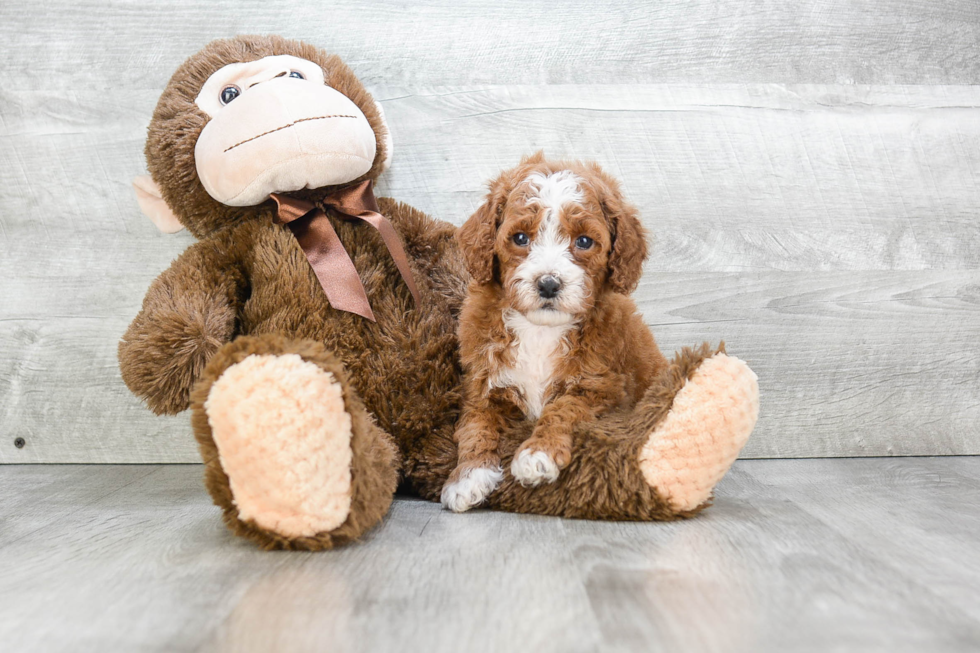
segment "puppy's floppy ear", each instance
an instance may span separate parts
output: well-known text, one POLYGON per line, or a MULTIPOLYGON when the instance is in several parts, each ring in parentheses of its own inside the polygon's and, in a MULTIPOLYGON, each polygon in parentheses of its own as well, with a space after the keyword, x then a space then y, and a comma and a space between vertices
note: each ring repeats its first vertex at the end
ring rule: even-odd
POLYGON ((612 237, 612 249, 609 257, 607 282, 613 291, 625 294, 631 293, 636 287, 642 274, 642 266, 648 254, 647 236, 646 231, 639 219, 637 209, 623 199, 618 182, 609 178, 596 167, 600 180, 597 186, 598 195, 602 210, 609 224, 612 237))
POLYGON ((495 240, 498 228, 502 220, 502 214, 510 188, 504 175, 490 184, 490 190, 485 201, 457 232, 457 237, 468 271, 475 282, 482 284, 490 283, 494 277, 495 240))

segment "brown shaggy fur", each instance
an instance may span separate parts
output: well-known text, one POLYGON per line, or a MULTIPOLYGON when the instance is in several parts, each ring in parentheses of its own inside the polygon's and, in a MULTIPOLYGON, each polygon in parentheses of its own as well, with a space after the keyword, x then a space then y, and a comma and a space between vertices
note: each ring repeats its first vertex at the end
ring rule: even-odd
POLYGON ((260 336, 242 336, 223 348, 209 363, 193 392, 192 424, 205 464, 205 482, 216 504, 223 508, 225 524, 235 533, 254 541, 264 548, 314 550, 328 548, 351 541, 380 520, 388 510, 397 484, 398 453, 389 438, 376 424, 350 385, 344 366, 318 342, 307 340, 291 340, 275 334, 265 334, 260 336), (227 368, 254 354, 261 355, 297 354, 333 375, 344 387, 343 397, 347 411, 352 417, 352 504, 347 520, 335 530, 310 537, 287 538, 240 519, 229 485, 229 480, 221 466, 204 405, 213 384, 227 368))
MULTIPOLYGON (((194 429, 207 467, 206 484, 233 530, 272 548, 326 548, 355 537, 382 518, 394 491, 398 457, 404 486, 425 496, 435 497, 456 457, 452 434, 459 410, 459 368, 455 327, 466 277, 454 238, 455 228, 390 199, 379 197, 379 207, 402 238, 422 299, 418 308, 375 229, 328 214, 339 237, 358 270, 378 322, 332 309, 306 258, 289 229, 273 223, 274 207, 271 201, 256 207, 232 208, 216 202, 206 193, 196 174, 194 146, 208 119, 193 103, 202 85, 213 72, 230 63, 286 53, 320 63, 330 84, 355 102, 375 129, 378 147, 374 168, 351 185, 380 174, 385 134, 373 100, 340 59, 304 44, 275 37, 240 37, 211 43, 177 70, 160 100, 150 126, 146 151, 149 170, 176 216, 199 240, 150 286, 141 311, 121 341, 118 351, 123 380, 158 413, 175 413, 190 407, 193 386, 194 429), (348 520, 337 532, 291 541, 238 520, 225 474, 221 470, 203 406, 209 387, 225 368, 250 353, 296 353, 343 378, 348 408, 354 418, 354 499, 348 520), (400 456, 385 453, 393 446, 400 456)), ((315 203, 335 188, 325 188, 295 194, 315 203)))
POLYGON ((580 323, 565 336, 566 348, 556 356, 552 378, 544 397, 547 402, 530 436, 518 450, 544 451, 563 470, 571 461, 573 425, 590 422, 613 409, 629 409, 641 398, 656 376, 667 364, 632 300, 627 295, 639 281, 647 251, 646 235, 633 207, 624 201, 617 183, 594 164, 547 161, 540 152, 492 181, 486 203, 459 229, 459 241, 473 278, 464 304, 459 330, 462 363, 465 371, 463 412, 456 434, 460 458, 450 482, 476 467, 497 468, 501 464, 497 449, 500 434, 527 418, 526 400, 516 386, 500 387, 495 381, 503 369, 514 365, 515 334, 504 326, 504 311, 517 308, 512 282, 518 267, 527 257, 530 248, 513 243, 514 234, 520 232, 533 237, 539 231, 544 212, 537 202, 528 203, 526 179, 533 174, 548 175, 566 169, 581 179, 582 203, 565 205, 559 215, 561 230, 572 244, 579 235, 591 236, 595 244, 585 251, 570 246, 576 265, 585 270, 587 296, 575 317, 580 323))
MULTIPOLYGON (((206 467, 205 483, 231 530, 268 548, 325 549, 355 539, 384 516, 398 481, 402 489, 435 501, 457 460, 453 434, 461 403, 461 375, 456 328, 468 275, 454 236, 457 229, 393 200, 379 197, 380 210, 391 222, 403 241, 422 299, 417 307, 376 230, 326 212, 358 271, 378 322, 331 308, 303 252, 288 229, 273 222, 273 202, 242 208, 220 205, 207 194, 196 175, 194 152, 196 141, 208 119, 193 102, 206 79, 224 65, 279 54, 295 55, 321 64, 329 84, 355 101, 374 129, 379 149, 372 169, 353 183, 378 176, 384 156, 383 127, 372 100, 344 63, 312 46, 275 37, 250 36, 212 42, 178 69, 164 91, 151 122, 146 149, 148 168, 177 218, 199 239, 151 285, 140 312, 119 344, 120 367, 127 386, 157 413, 174 413, 192 407, 194 429, 206 467), (296 354, 332 373, 344 386, 344 400, 353 420, 352 504, 348 519, 336 530, 304 538, 286 538, 239 519, 203 406, 211 386, 226 368, 251 354, 296 354)), ((643 439, 666 413, 674 395, 709 351, 684 353, 653 380, 637 380, 636 391, 649 385, 634 410, 619 409, 572 433, 572 461, 557 483, 530 491, 507 478, 489 505, 509 511, 605 519, 666 519, 682 516, 645 484, 636 458, 643 439)), ((609 285, 626 293, 636 284, 644 249, 638 246, 610 263, 609 285)), ((506 462, 527 433, 523 425, 501 435, 500 454, 506 462)), ((322 206, 322 198, 336 187, 294 193, 322 206)), ((611 234, 627 240, 628 223, 612 225, 611 234)), ((478 280, 493 272, 470 262, 478 280)))
MULTIPOLYGON (((600 520, 665 521, 691 517, 709 506, 710 500, 690 511, 679 511, 647 484, 638 465, 639 453, 649 435, 670 410, 675 395, 696 372, 702 361, 725 349, 722 343, 717 349, 704 344, 695 349, 685 348, 663 369, 633 409, 613 411, 594 422, 577 426, 573 432, 573 444, 570 464, 553 483, 532 488, 524 487, 508 474, 486 504, 489 508, 521 513, 544 514, 571 518, 600 520)), ((508 467, 518 447, 528 436, 533 425, 525 422, 516 424, 502 435, 499 450, 504 468, 508 467)))
MULTIPOLYGON (((317 63, 323 68, 325 82, 351 99, 364 114, 377 136, 377 150, 373 166, 365 175, 347 185, 355 185, 365 179, 375 179, 380 174, 385 158, 385 128, 373 100, 353 73, 337 55, 329 55, 314 46, 273 36, 243 36, 235 38, 213 41, 201 51, 187 60, 175 71, 154 112, 148 132, 145 152, 149 173, 161 188, 163 198, 185 227, 197 237, 201 238, 229 225, 236 224, 247 218, 260 218, 268 207, 264 204, 256 207, 233 207, 218 203, 209 196, 197 177, 194 146, 210 118, 194 104, 202 86, 213 73, 229 63, 252 61, 275 55, 291 55, 317 63)), ((327 187, 295 195, 307 198, 324 196, 338 187, 327 187)))

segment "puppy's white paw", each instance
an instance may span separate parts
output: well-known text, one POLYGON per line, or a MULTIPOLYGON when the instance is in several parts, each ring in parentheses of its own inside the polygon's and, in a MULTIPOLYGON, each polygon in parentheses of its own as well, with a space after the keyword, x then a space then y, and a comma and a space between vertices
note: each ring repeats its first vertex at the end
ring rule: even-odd
POLYGON ((503 479, 503 470, 497 466, 493 468, 475 468, 464 471, 458 481, 445 485, 441 494, 441 504, 453 512, 463 512, 484 502, 503 479))
POLYGON ((531 487, 546 483, 554 483, 558 478, 560 469, 550 455, 542 451, 533 451, 529 449, 524 449, 512 460, 511 473, 522 485, 531 487))

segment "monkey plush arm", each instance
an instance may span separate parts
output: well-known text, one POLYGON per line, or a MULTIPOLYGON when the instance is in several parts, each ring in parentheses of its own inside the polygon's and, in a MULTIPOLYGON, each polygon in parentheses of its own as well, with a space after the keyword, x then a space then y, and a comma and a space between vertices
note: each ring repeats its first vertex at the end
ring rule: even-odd
POLYGON ((236 319, 247 289, 246 278, 239 266, 229 260, 228 249, 211 240, 194 244, 152 283, 144 299, 142 309, 133 321, 120 343, 118 353, 122 378, 133 393, 145 400, 156 414, 175 414, 189 407, 190 391, 210 358, 221 345, 230 341, 235 335, 236 319))
POLYGON ((456 227, 446 222, 434 219, 408 205, 382 196, 378 201, 382 214, 388 219, 401 238, 408 257, 425 276, 433 290, 447 300, 453 315, 459 315, 469 277, 455 239, 456 227))

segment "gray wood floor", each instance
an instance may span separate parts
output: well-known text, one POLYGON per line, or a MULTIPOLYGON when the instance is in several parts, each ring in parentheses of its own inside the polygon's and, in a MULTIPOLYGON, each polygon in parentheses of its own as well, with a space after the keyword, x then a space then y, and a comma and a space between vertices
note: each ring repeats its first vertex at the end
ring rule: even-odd
POLYGON ((789 460, 740 461, 720 486, 715 507, 695 520, 669 524, 597 523, 483 512, 455 516, 430 503, 398 499, 385 523, 360 544, 326 554, 264 553, 226 533, 201 484, 199 466, 2 466, 0 470, 0 644, 3 651, 87 650, 424 651, 827 651, 831 650, 966 651, 980 648, 980 457, 789 460))

